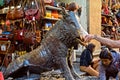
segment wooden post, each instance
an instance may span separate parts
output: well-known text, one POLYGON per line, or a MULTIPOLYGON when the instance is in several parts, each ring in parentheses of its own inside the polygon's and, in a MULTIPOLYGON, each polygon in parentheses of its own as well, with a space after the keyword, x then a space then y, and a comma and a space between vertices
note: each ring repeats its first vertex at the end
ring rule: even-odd
MULTIPOLYGON (((88 20, 89 28, 89 32, 90 34, 94 34, 101 35, 101 7, 102 3, 101 5, 101 0, 87 0, 89 1, 88 6, 88 20)), ((94 41, 91 42, 95 43, 96 47, 96 50, 100 50, 101 47, 99 42, 94 40, 94 41)))

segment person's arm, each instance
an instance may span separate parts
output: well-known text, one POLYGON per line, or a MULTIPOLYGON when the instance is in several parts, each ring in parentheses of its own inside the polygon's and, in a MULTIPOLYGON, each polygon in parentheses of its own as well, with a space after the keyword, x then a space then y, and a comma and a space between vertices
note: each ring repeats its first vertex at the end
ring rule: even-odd
POLYGON ((88 35, 88 33, 83 27, 80 23, 80 19, 76 14, 75 16, 79 24, 77 25, 80 27, 77 27, 79 30, 81 36, 84 37, 87 35, 88 35))
POLYGON ((88 36, 88 33, 81 25, 80 23, 80 36, 81 34, 84 38, 87 34, 88 36))
POLYGON ((90 40, 94 39, 102 43, 103 44, 107 45, 113 48, 120 48, 120 40, 113 40, 106 38, 96 35, 94 35, 90 34, 85 37, 85 42, 89 42, 90 40))

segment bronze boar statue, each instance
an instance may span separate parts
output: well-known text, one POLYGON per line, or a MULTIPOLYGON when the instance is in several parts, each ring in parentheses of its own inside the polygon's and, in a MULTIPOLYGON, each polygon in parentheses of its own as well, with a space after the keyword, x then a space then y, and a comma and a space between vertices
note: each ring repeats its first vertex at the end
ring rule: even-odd
POLYGON ((22 71, 21 68, 27 69, 26 68, 26 66, 30 66, 30 65, 35 67, 36 65, 36 68, 33 68, 33 72, 39 74, 45 71, 49 71, 53 69, 59 69, 63 72, 63 76, 64 76, 66 80, 79 80, 79 77, 75 72, 71 63, 69 53, 70 55, 69 50, 72 50, 76 45, 80 44, 84 45, 81 38, 80 30, 79 26, 80 27, 79 23, 75 16, 75 13, 70 11, 66 11, 65 9, 62 9, 63 18, 55 23, 54 27, 49 31, 46 34, 42 40, 41 45, 32 51, 24 55, 19 57, 13 61, 9 64, 4 75, 6 78, 9 77, 14 77, 12 78, 19 76, 16 74, 22 75, 20 74, 24 74, 25 70, 22 71))

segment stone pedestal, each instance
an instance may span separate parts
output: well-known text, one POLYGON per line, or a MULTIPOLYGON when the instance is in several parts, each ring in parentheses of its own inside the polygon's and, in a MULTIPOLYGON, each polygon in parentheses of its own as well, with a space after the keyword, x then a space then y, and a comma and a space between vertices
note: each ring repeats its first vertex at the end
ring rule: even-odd
POLYGON ((40 80, 65 80, 65 77, 64 79, 60 70, 56 70, 54 71, 50 71, 42 73, 41 76, 40 80))

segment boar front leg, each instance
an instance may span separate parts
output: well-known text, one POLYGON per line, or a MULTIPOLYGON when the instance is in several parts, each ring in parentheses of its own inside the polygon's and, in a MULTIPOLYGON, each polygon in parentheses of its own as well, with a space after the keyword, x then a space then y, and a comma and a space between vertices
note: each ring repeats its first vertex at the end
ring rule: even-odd
POLYGON ((75 80, 71 73, 70 69, 67 62, 68 62, 67 59, 68 58, 61 57, 59 60, 59 64, 62 71, 63 71, 63 75, 65 78, 65 80, 75 80))

